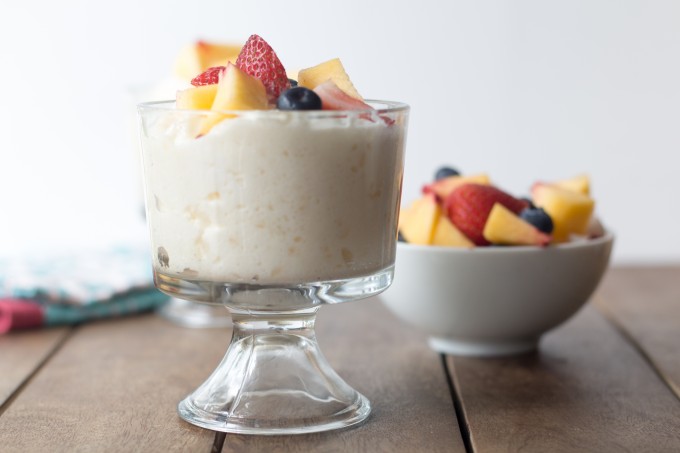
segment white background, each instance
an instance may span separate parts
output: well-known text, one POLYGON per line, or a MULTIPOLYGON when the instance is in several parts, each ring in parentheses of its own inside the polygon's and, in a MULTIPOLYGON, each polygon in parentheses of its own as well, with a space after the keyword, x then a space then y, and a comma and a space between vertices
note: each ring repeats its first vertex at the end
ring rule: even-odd
POLYGON ((403 100, 412 106, 403 199, 412 200, 439 165, 449 163, 468 173, 488 172, 499 186, 522 196, 534 181, 568 177, 585 171, 591 175, 600 218, 618 235, 614 258, 617 263, 680 262, 680 209, 680 1, 572 0, 341 1, 167 1, 119 0, 115 2, 25 0, 0 3, 0 202, 0 254, 24 253, 47 248, 72 248, 138 240, 146 235, 140 213, 137 177, 130 128, 130 88, 168 77, 178 48, 198 38, 242 42, 253 32, 262 35, 275 48, 284 65, 297 69, 339 56, 364 97, 403 100))

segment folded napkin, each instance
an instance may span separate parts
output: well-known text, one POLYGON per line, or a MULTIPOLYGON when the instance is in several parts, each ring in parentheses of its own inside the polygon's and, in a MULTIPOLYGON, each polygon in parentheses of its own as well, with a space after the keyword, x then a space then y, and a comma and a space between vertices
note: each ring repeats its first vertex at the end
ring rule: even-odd
POLYGON ((15 329, 82 323, 88 320, 120 316, 152 310, 165 303, 169 297, 154 289, 149 253, 146 249, 117 248, 109 250, 81 252, 64 255, 37 257, 26 259, 11 259, 0 260, 0 334, 15 329))

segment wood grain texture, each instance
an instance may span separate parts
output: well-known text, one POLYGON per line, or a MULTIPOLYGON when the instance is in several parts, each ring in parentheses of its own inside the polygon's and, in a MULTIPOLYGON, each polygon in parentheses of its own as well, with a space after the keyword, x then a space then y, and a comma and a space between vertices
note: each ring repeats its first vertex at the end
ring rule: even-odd
POLYGON ((176 414, 176 404, 207 377, 225 352, 230 336, 230 330, 194 330, 177 327, 154 315, 94 323, 79 328, 68 341, 40 371, 0 418, 0 449, 4 452, 22 452, 45 451, 55 452, 196 451, 210 451, 215 434, 183 422, 176 414))
POLYGON ((603 283, 599 296, 595 298, 596 305, 605 315, 616 323, 641 349, 680 400, 680 267, 649 267, 647 268, 616 268, 611 270, 603 283))
POLYGON ((317 337, 322 350, 331 364, 341 377, 372 401, 372 414, 362 426, 339 431, 307 435, 262 437, 226 435, 223 452, 451 452, 465 452, 440 356, 428 348, 424 335, 416 332, 397 321, 378 300, 372 299, 333 306, 321 307, 317 322, 317 337))
POLYGON ((69 328, 46 329, 48 330, 16 332, 0 336, 0 413, 5 409, 4 406, 7 401, 48 357, 70 332, 69 328))
MULTIPOLYGON (((10 452, 39 451, 97 452, 102 451, 211 451, 215 433, 195 427, 181 420, 175 412, 176 404, 208 376, 226 350, 230 332, 211 330, 193 330, 176 327, 154 316, 92 324, 80 328, 30 383, 0 419, 0 450, 10 452)), ((317 326, 317 333, 322 349, 338 373, 373 402, 373 413, 366 423, 357 428, 311 435, 263 437, 235 435, 225 435, 223 452, 269 451, 302 452, 364 451, 379 452, 464 452, 463 446, 444 371, 438 355, 427 348, 424 335, 411 332, 390 315, 377 299, 321 308, 317 326)))
POLYGON ((680 452, 680 403, 639 354, 592 306, 587 306, 566 324, 544 337, 538 353, 512 358, 495 359, 447 358, 447 364, 452 371, 469 428, 474 451, 482 452, 570 452, 574 451, 613 452, 680 452))

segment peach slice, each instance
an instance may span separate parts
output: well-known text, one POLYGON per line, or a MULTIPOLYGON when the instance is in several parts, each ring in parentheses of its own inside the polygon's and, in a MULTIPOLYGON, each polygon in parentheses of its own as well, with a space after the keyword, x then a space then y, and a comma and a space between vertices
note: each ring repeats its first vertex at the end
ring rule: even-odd
POLYGON ((533 186, 532 191, 532 197, 535 205, 542 208, 549 214, 552 219, 554 224, 553 237, 556 242, 565 242, 569 240, 571 234, 585 235, 587 231, 590 219, 594 210, 595 203, 593 199, 587 195, 568 189, 554 185, 538 183, 533 186))
POLYGON ((549 244, 551 240, 551 236, 540 231, 535 227, 519 217, 500 203, 495 203, 491 210, 484 227, 483 234, 484 238, 493 244, 504 245, 534 245, 543 246, 549 244))
POLYGON ((432 241, 432 245, 454 247, 472 248, 476 245, 471 241, 454 225, 451 222, 446 216, 440 216, 435 227, 432 241))
POLYGON ((325 62, 313 67, 301 70, 298 74, 298 84, 309 89, 314 89, 318 86, 330 80, 346 94, 353 98, 363 101, 363 99, 354 86, 351 81, 340 60, 337 58, 325 62))
POLYGON ((413 244, 426 245, 431 244, 433 239, 436 224, 441 215, 441 210, 435 198, 434 194, 428 194, 413 202, 407 209, 402 211, 399 223, 401 232, 406 241, 413 244))
POLYGON ((212 107, 217 91, 218 86, 216 83, 212 85, 208 85, 200 86, 178 91, 176 97, 176 107, 179 109, 204 110, 208 110, 212 107))
POLYGON ((372 110, 371 106, 358 99, 351 97, 338 87, 334 82, 329 80, 316 87, 313 91, 319 96, 322 102, 322 110, 372 110))
MULTIPOLYGON (((265 110, 269 108, 267 93, 265 88, 260 80, 247 74, 234 65, 229 62, 220 81, 217 85, 217 90, 211 110, 216 111, 239 110, 265 110)), ((199 136, 205 135, 211 130, 214 125, 232 115, 216 112, 203 119, 200 129, 199 136)))

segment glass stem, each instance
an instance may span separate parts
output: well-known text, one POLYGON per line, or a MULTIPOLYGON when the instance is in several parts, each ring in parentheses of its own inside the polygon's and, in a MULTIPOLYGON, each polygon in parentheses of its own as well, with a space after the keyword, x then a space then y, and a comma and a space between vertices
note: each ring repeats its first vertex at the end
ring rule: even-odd
POLYGON ((291 312, 261 312, 230 309, 232 315, 233 329, 232 343, 239 341, 247 337, 262 335, 266 336, 279 334, 283 335, 287 334, 299 336, 316 342, 314 330, 317 311, 319 307, 314 308, 291 312))

